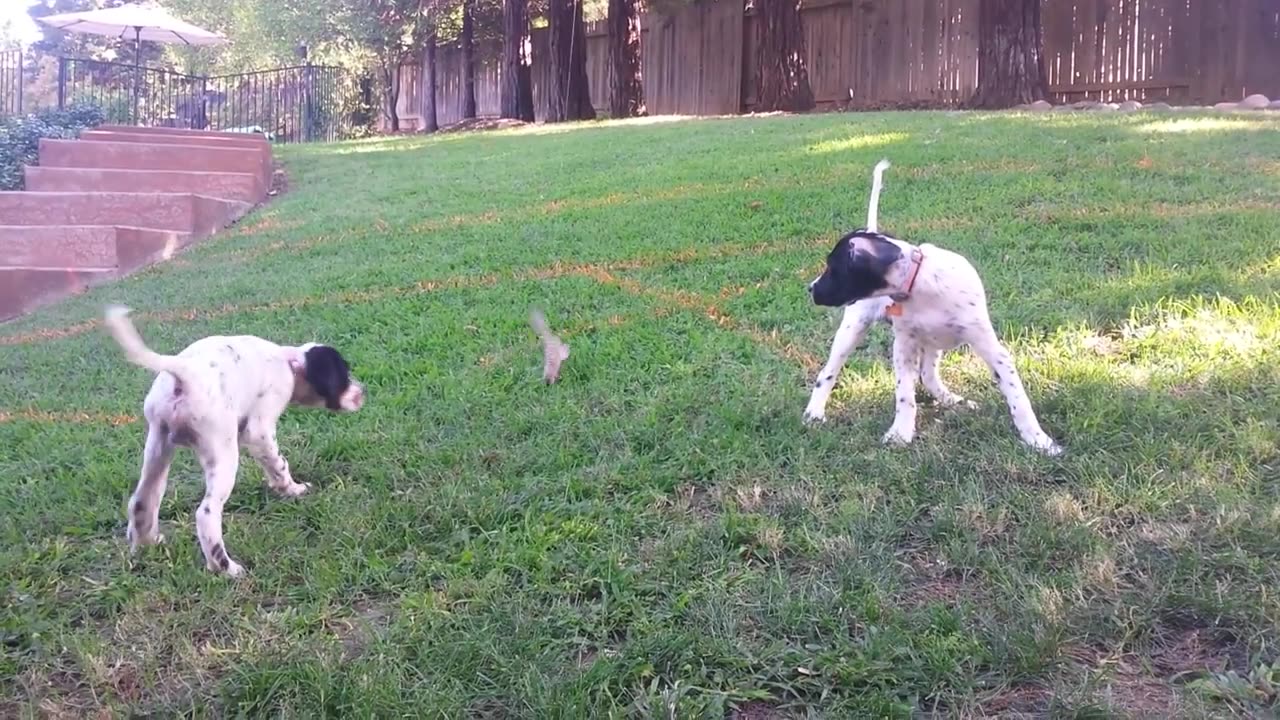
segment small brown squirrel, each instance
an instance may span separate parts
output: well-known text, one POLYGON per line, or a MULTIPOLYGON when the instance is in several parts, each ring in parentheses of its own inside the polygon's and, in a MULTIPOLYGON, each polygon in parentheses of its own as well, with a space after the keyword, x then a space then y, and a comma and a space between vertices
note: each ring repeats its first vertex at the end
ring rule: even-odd
POLYGON ((550 384, 557 382, 562 362, 569 357, 569 346, 558 337, 550 332, 544 314, 536 308, 531 311, 530 322, 534 331, 542 341, 544 352, 544 367, 543 378, 545 383, 550 384))

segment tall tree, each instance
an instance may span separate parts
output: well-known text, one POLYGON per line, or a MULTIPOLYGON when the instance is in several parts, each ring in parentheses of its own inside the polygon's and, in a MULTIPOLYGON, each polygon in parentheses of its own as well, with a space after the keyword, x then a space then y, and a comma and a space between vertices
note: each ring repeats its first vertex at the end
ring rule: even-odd
POLYGON ((1047 75, 1044 64, 1040 0, 981 0, 979 6, 979 58, 977 87, 971 105, 981 108, 1004 108, 1043 99, 1048 95, 1047 75))
POLYGON ((435 28, 428 14, 435 3, 424 0, 345 0, 352 39, 372 52, 376 58, 383 92, 383 110, 392 131, 399 131, 398 103, 400 92, 400 69, 405 65, 418 60, 426 38, 435 28))
POLYGON ((756 0, 757 20, 757 83, 758 111, 803 111, 813 109, 815 103, 808 76, 804 33, 799 0, 756 0))
POLYGON ((611 117, 632 117, 646 114, 643 88, 640 37, 641 33, 638 13, 637 0, 609 0, 607 18, 610 106, 611 117))
POLYGON ((438 80, 437 65, 437 32, 431 31, 425 41, 424 54, 425 86, 422 93, 423 97, 423 132, 433 133, 439 130, 436 100, 438 80))
POLYGON ((535 120, 532 93, 531 60, 529 56, 529 33, 528 0, 503 0, 503 23, 500 116, 531 122, 535 120))
POLYGON ((586 39, 581 0, 549 0, 549 25, 551 66, 547 122, 554 122, 581 119, 594 119, 596 115, 591 101, 586 66, 586 39))
POLYGON ((474 0, 462 0, 461 6, 462 20, 460 39, 462 62, 462 99, 461 116, 465 119, 475 118, 477 113, 475 89, 474 36, 474 0))

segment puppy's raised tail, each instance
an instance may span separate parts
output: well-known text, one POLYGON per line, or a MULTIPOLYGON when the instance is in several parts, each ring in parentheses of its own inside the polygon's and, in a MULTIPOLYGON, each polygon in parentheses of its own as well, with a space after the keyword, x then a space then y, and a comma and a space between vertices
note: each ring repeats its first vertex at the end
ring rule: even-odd
POLYGON ((118 305, 110 305, 105 312, 105 325, 113 337, 123 350, 127 359, 133 363, 156 372, 167 372, 175 376, 182 383, 186 385, 187 363, 180 357, 158 354, 147 347, 128 316, 130 312, 128 308, 118 305))
POLYGON ((873 184, 871 193, 869 203, 866 227, 869 232, 878 232, 878 204, 883 185, 883 177, 884 171, 890 167, 890 163, 887 159, 883 159, 875 165, 873 173, 873 184))

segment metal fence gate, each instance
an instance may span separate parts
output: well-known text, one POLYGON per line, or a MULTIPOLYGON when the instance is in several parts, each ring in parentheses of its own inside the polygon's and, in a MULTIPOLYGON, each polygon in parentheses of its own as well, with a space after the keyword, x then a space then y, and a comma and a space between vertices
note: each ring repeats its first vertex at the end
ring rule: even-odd
POLYGON ((102 108, 109 123, 227 131, 261 131, 284 143, 333 141, 350 137, 366 122, 358 76, 342 68, 308 64, 247 73, 213 76, 190 75, 168 70, 108 62, 63 57, 58 61, 57 100, 59 109, 79 103, 92 103, 102 108))
POLYGON ((23 110, 23 55, 21 50, 0 50, 0 116, 21 114, 23 110))

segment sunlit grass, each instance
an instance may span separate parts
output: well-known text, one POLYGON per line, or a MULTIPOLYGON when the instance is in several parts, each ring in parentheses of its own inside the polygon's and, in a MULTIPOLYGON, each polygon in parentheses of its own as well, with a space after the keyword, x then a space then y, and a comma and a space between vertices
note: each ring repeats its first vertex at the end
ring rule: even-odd
POLYGON ((1275 131, 1275 125, 1269 122, 1252 119, 1213 116, 1209 117, 1193 117, 1149 122, 1139 126, 1138 131, 1148 133, 1214 133, 1252 131, 1275 131))
POLYGON ((1249 672, 1276 658, 1280 541, 1280 276, 1277 267, 1280 122, 1272 117, 887 113, 592 123, 282 149, 290 190, 228 231, 163 264, 0 328, 0 577, 0 716, 84 715, 105 706, 118 714, 323 717, 649 717, 672 707, 678 717, 1084 716, 1100 707, 1139 717, 1225 716, 1228 705, 1188 686, 1197 676, 1259 714, 1276 700, 1209 677, 1208 668, 1249 672), (209 333, 256 333, 282 342, 327 341, 340 345, 371 392, 367 408, 351 417, 300 411, 282 418, 279 441, 296 474, 317 489, 296 503, 274 499, 247 458, 227 509, 226 542, 251 573, 237 584, 207 575, 199 559, 190 516, 202 491, 195 462, 180 453, 161 515, 169 542, 130 560, 123 546, 124 501, 137 477, 147 373, 126 364, 97 322, 104 302, 128 303, 147 342, 169 353, 209 333), (880 215, 884 229, 964 252, 983 273, 997 329, 1014 353, 1042 423, 1068 450, 1051 461, 1019 443, 988 370, 968 352, 945 356, 943 377, 979 407, 953 413, 922 404, 918 441, 905 451, 880 447, 893 408, 888 331, 879 327, 850 361, 821 428, 800 424, 813 369, 824 359, 839 316, 812 306, 804 289, 837 235, 864 222, 872 165, 891 159, 880 215), (573 348, 557 386, 540 384, 541 354, 526 319, 535 304, 573 348), (1208 131, 1164 132, 1151 127, 1212 121, 1208 131))
POLYGON ((812 153, 819 154, 830 153, 876 147, 906 141, 909 137, 904 133, 891 133, 885 133, 862 135, 856 135, 844 138, 827 140, 810 145, 807 150, 812 153))

